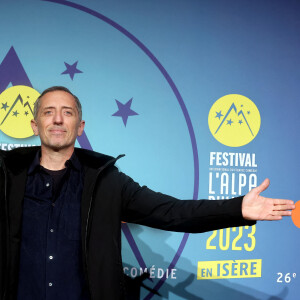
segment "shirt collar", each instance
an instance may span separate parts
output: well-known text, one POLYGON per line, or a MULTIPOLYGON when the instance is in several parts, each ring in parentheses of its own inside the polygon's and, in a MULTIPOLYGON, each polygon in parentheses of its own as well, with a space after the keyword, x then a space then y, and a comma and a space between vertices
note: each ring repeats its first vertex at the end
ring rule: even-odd
POLYGON ((71 166, 72 167, 78 171, 82 170, 81 169, 81 164, 78 158, 75 153, 75 150, 72 155, 69 160, 68 159, 65 163, 66 168, 67 167, 71 166))
MULTIPOLYGON (((65 162, 65 166, 68 168, 71 167, 78 171, 82 170, 81 169, 81 165, 80 162, 75 153, 75 150, 70 158, 70 159, 65 162)), ((28 170, 28 175, 32 174, 34 171, 39 170, 41 169, 40 160, 41 155, 41 151, 38 151, 36 154, 34 159, 28 170)))

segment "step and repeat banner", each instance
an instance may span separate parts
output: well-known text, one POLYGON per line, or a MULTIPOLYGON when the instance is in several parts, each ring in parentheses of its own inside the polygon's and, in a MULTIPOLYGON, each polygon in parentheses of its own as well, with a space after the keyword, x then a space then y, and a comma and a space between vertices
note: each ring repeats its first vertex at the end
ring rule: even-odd
MULTIPOLYGON (((44 89, 54 85, 66 86, 81 99, 86 127, 83 136, 77 140, 76 146, 112 155, 127 154, 118 163, 118 168, 149 188, 183 199, 227 199, 244 194, 268 177, 272 184, 262 195, 295 200, 299 199, 299 177, 300 83, 300 40, 300 1, 168 0, 137 1, 50 0, 0 1, 0 149, 7 150, 22 146, 28 147, 39 144, 30 127, 35 99, 44 89)), ((277 222, 260 222, 251 227, 230 228, 201 234, 173 233, 126 223, 122 224, 122 242, 123 268, 131 299, 173 299, 290 300, 299 299, 300 287, 300 262, 299 258, 300 219, 296 210, 293 217, 277 222)))

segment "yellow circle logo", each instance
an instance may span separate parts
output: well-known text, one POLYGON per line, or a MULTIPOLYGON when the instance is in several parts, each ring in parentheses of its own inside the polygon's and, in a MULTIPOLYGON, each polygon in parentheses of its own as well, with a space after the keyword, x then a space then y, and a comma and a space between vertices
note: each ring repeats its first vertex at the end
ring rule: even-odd
POLYGON ((248 98, 244 96, 236 94, 232 94, 221 97, 214 103, 209 112, 208 121, 209 128, 213 136, 221 143, 227 146, 234 147, 239 147, 247 144, 253 140, 259 132, 261 121, 261 119, 259 111, 255 104, 248 98))
POLYGON ((5 134, 14 138, 26 138, 32 136, 33 132, 31 127, 30 122, 33 118, 33 110, 34 104, 36 100, 40 94, 35 90, 31 87, 19 85, 20 86, 14 86, 7 89, 0 94, 0 130, 4 132, 5 134))

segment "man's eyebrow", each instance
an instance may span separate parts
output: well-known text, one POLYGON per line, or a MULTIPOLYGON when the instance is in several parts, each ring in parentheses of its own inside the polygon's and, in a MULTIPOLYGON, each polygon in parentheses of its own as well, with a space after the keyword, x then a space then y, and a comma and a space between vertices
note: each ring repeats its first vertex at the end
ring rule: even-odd
POLYGON ((66 106, 61 107, 64 109, 69 109, 74 110, 74 108, 72 107, 66 106))
POLYGON ((56 108, 52 106, 46 106, 48 107, 44 107, 43 110, 52 109, 56 108))
MULTIPOLYGON (((46 106, 48 107, 44 107, 43 110, 52 109, 56 109, 56 107, 52 106, 46 106)), ((72 107, 66 106, 61 107, 64 109, 69 109, 74 110, 74 108, 72 107)))

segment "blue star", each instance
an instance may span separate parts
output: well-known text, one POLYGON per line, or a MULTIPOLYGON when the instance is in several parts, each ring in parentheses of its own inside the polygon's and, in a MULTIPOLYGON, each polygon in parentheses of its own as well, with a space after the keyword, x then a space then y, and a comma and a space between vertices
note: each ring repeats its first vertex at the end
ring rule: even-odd
POLYGON ((6 112, 6 109, 10 106, 7 105, 7 101, 5 104, 1 103, 2 104, 2 108, 0 109, 4 109, 6 112))
POLYGON ((116 102, 118 107, 118 111, 113 114, 112 116, 117 116, 122 117, 123 122, 125 127, 126 127, 127 121, 129 116, 139 115, 138 114, 130 108, 132 103, 133 98, 131 98, 127 103, 123 104, 117 100, 115 99, 116 102))
POLYGON ((229 120, 227 120, 227 125, 230 125, 230 127, 233 122, 231 119, 229 120))
POLYGON ((220 110, 220 112, 216 112, 216 114, 215 118, 219 118, 219 121, 222 116, 223 116, 221 112, 220 110))
POLYGON ((28 111, 25 111, 24 115, 25 114, 27 116, 29 114, 28 111))
POLYGON ((16 118, 18 114, 19 114, 17 110, 13 112, 13 116, 16 116, 16 118))
POLYGON ((241 121, 240 119, 238 123, 241 125, 243 123, 242 119, 241 121))
POLYGON ((71 79, 73 80, 75 74, 78 73, 84 73, 81 70, 77 69, 77 65, 78 61, 75 62, 75 63, 71 65, 65 62, 64 63, 66 67, 66 70, 60 74, 69 74, 71 79))

